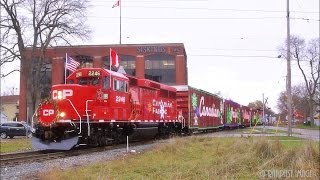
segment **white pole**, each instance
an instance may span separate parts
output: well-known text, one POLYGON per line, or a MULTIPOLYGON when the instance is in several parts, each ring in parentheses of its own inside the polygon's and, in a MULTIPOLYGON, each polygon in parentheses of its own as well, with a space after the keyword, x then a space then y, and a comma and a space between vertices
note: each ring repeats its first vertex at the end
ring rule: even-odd
POLYGON ((127 154, 129 151, 129 139, 127 135, 127 154))
POLYGON ((119 4, 120 8, 120 45, 121 43, 121 30, 122 32, 121 27, 121 8, 122 4, 121 6, 122 2, 123 1, 119 0, 120 6, 119 4))
POLYGON ((265 107, 264 108, 265 105, 264 98, 264 94, 263 92, 263 133, 265 133, 265 109, 264 111, 265 107))
POLYGON ((66 70, 64 70, 65 76, 64 82, 66 85, 66 73, 67 75, 66 71, 67 59, 67 54, 66 52, 65 61, 65 65, 64 69, 66 70))
MULTIPOLYGON (((109 63, 110 63, 109 66, 109 70, 111 70, 112 58, 111 54, 112 50, 110 47, 109 60, 110 58, 109 63)), ((111 78, 110 80, 111 83, 111 78)), ((111 77, 111 73, 110 76, 111 77)))

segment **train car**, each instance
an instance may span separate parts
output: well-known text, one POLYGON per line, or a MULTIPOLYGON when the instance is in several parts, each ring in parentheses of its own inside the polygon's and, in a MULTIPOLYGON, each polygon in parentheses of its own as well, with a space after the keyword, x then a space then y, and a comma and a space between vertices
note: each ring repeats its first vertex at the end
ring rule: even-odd
POLYGON ((246 106, 241 106, 240 110, 241 108, 242 119, 241 126, 243 127, 247 127, 251 126, 251 119, 252 113, 252 109, 246 106))
POLYGON ((180 86, 174 86, 177 90, 177 103, 178 119, 182 121, 183 132, 189 134, 195 131, 204 131, 222 129, 223 125, 223 116, 222 116, 224 108, 223 107, 223 99, 217 95, 186 85, 180 86))
POLYGON ((224 100, 224 128, 228 129, 237 128, 241 125, 241 105, 231 100, 224 100))
POLYGON ((253 109, 252 112, 251 122, 251 126, 263 125, 262 124, 262 111, 258 109, 253 109))
POLYGON ((148 132, 149 136, 160 135, 166 135, 170 133, 179 131, 181 124, 177 121, 176 100, 176 89, 150 80, 135 78, 105 69, 99 68, 86 68, 76 70, 67 79, 67 84, 52 85, 51 97, 40 103, 37 112, 38 121, 32 142, 33 148, 38 150, 51 149, 68 150, 76 146, 82 145, 103 146, 111 142, 115 142, 122 141, 127 136, 131 136, 138 132, 148 132))

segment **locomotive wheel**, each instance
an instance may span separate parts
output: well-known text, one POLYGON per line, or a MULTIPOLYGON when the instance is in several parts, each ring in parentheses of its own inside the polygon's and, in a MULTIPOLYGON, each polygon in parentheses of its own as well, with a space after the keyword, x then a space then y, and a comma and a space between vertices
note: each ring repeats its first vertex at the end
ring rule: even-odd
POLYGON ((102 147, 107 145, 106 140, 107 140, 105 136, 99 136, 98 138, 98 142, 99 146, 101 146, 102 147))

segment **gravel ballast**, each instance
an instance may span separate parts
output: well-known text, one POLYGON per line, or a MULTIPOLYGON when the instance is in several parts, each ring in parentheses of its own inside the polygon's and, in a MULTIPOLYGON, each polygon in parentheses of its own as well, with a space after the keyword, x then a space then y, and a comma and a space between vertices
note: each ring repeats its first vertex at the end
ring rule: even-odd
MULTIPOLYGON (((103 152, 98 152, 89 154, 70 157, 39 162, 35 162, 27 164, 23 164, 12 167, 1 167, 0 172, 1 170, 1 180, 14 180, 25 179, 37 173, 43 173, 49 170, 54 169, 65 169, 74 167, 83 166, 89 164, 94 163, 111 160, 117 157, 127 155, 126 148, 119 148, 121 149, 107 150, 103 152)), ((149 144, 145 145, 141 145, 129 148, 136 153, 139 153, 144 151, 150 149, 156 145, 154 144, 149 144)))

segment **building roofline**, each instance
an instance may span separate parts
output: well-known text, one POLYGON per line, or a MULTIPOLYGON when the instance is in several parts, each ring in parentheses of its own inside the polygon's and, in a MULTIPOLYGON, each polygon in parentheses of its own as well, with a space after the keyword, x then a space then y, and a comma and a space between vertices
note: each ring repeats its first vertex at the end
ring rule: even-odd
MULTIPOLYGON (((105 47, 128 47, 133 46, 131 47, 140 46, 183 46, 184 49, 184 43, 145 43, 143 44, 106 44, 88 45, 80 45, 62 46, 55 46, 49 47, 46 49, 51 49, 68 48, 84 48, 105 47)), ((31 48, 32 47, 27 47, 27 49, 31 48)))

